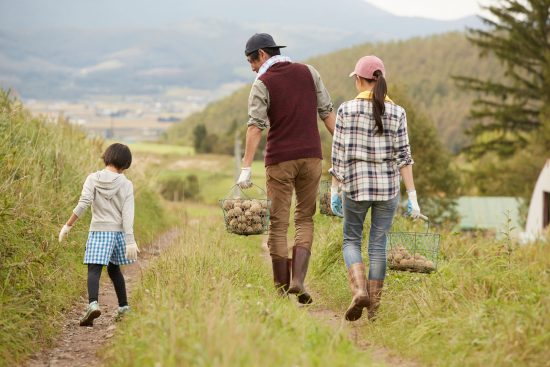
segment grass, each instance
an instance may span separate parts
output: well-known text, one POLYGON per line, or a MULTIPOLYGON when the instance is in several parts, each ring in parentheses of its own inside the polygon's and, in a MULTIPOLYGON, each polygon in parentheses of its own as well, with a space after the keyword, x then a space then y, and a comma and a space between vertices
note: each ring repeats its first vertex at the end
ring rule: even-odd
POLYGON ((168 366, 350 366, 371 366, 370 357, 356 348, 345 336, 312 319, 307 310, 297 307, 294 302, 276 297, 268 263, 261 252, 261 236, 239 237, 225 233, 219 214, 215 208, 198 205, 187 205, 187 219, 184 238, 148 268, 131 300, 135 311, 117 330, 114 342, 105 352, 104 362, 111 366, 157 365, 168 366))
MULTIPOLYGON (((208 204, 217 205, 219 200, 231 194, 236 181, 235 174, 235 166, 234 159, 228 156, 218 155, 196 155, 189 158, 175 157, 177 156, 164 157, 160 160, 150 162, 147 166, 147 174, 153 185, 158 185, 160 181, 168 177, 176 176, 184 180, 188 175, 194 175, 198 178, 200 190, 200 197, 198 201, 208 204)), ((265 197, 265 170, 263 162, 255 161, 252 166, 252 182, 260 188, 246 189, 243 194, 255 197, 265 197)), ((138 154, 141 160, 146 161, 149 154, 138 154)))
POLYGON ((196 154, 193 147, 177 145, 165 144, 142 142, 137 142, 129 144, 130 149, 135 153, 148 153, 162 155, 187 156, 192 156, 196 154))
MULTIPOLYGON (((136 199, 136 236, 140 244, 146 243, 177 220, 183 223, 185 236, 146 271, 132 299, 135 311, 117 329, 114 343, 104 350, 106 365, 282 366, 371 365, 370 356, 360 351, 343 335, 315 319, 303 308, 274 296, 271 271, 260 247, 261 237, 237 237, 224 231, 217 201, 228 194, 235 182, 233 161, 230 157, 154 152, 135 148, 135 165, 127 173, 134 183, 136 199), (192 175, 198 176, 203 203, 163 203, 152 188, 163 175, 192 175), (183 206, 185 213, 180 219, 168 214, 179 212, 183 206)), ((550 359, 550 260, 548 243, 517 247, 504 236, 501 241, 443 232, 439 272, 429 275, 389 271, 378 321, 355 328, 364 339, 428 366, 544 366, 550 359)), ((82 132, 61 121, 55 125, 30 116, 20 105, 0 93, 0 365, 17 365, 33 351, 51 343, 59 329, 59 321, 73 299, 85 291, 84 268, 81 264, 90 213, 80 220, 65 244, 57 243, 58 231, 78 200, 83 180, 87 174, 101 167, 99 157, 104 147, 104 142, 87 140, 82 132)), ((317 215, 315 219, 315 243, 308 281, 316 288, 316 302, 342 314, 351 299, 341 252, 342 224, 340 219, 317 215)), ((422 226, 397 217, 393 231, 424 231, 422 226)), ((265 189, 263 163, 254 162, 253 181, 265 189)))
MULTIPOLYGON (((104 147, 101 140, 88 140, 81 131, 62 121, 56 124, 46 123, 42 118, 34 118, 18 102, 11 100, 7 93, 0 91, 0 365, 16 365, 32 352, 50 344, 59 330, 59 322, 74 299, 85 291, 85 268, 82 264, 84 248, 90 218, 89 211, 75 226, 66 242, 60 244, 57 239, 60 228, 69 217, 78 200, 86 174, 101 168, 100 156, 104 147)), ((170 224, 169 216, 164 213, 157 195, 147 186, 137 170, 132 168, 127 175, 134 181, 136 206, 135 230, 138 242, 144 245, 160 230, 170 224)))
MULTIPOLYGON (((458 234, 444 233, 442 240, 442 261, 438 272, 430 275, 390 271, 386 279, 379 320, 360 329, 363 336, 404 356, 415 359, 428 366, 547 366, 550 359, 550 319, 546 316, 550 315, 550 261, 548 244, 540 244, 518 248, 507 242, 481 238, 473 238, 458 234)), ((312 278, 330 308, 343 312, 350 299, 345 270, 341 252, 342 235, 340 221, 332 218, 317 218, 316 249, 313 260, 312 278)), ((410 230, 411 224, 399 217, 394 225, 394 230, 410 230)))

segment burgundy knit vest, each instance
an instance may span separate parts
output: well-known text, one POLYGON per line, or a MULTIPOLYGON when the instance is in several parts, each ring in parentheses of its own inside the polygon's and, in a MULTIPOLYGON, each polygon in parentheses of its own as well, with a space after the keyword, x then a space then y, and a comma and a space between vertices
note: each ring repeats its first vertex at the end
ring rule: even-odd
POLYGON ((270 104, 268 111, 270 127, 267 137, 265 164, 267 166, 286 161, 305 158, 322 158, 321 140, 317 124, 317 97, 315 84, 309 68, 304 64, 285 62, 272 65, 265 74, 261 75, 260 79, 268 89, 270 104))

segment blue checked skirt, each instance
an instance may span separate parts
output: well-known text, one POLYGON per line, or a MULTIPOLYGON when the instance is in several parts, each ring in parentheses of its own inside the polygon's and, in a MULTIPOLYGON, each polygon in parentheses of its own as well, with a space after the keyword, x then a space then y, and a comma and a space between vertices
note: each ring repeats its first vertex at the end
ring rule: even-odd
POLYGON ((116 265, 123 265, 133 263, 133 260, 128 260, 125 255, 125 246, 126 246, 123 232, 108 232, 90 231, 86 245, 86 249, 84 259, 84 264, 98 264, 107 265, 111 262, 116 265))

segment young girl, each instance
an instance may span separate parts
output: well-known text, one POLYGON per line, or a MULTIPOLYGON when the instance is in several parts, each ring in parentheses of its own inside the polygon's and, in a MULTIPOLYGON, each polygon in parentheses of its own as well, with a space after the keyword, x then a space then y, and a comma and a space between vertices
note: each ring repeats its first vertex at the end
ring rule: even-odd
POLYGON ((124 278, 119 265, 130 264, 136 260, 139 250, 134 238, 133 230, 134 212, 134 204, 133 185, 122 172, 130 167, 132 160, 130 149, 126 145, 115 143, 107 148, 102 157, 106 167, 102 170, 89 175, 85 181, 80 199, 70 218, 62 228, 59 234, 60 242, 67 236, 74 223, 91 204, 92 216, 83 264, 88 264, 88 278, 87 282, 89 299, 89 303, 84 316, 80 321, 80 326, 93 326, 93 320, 101 315, 98 299, 99 282, 103 266, 106 265, 109 276, 113 283, 118 298, 119 306, 116 317, 118 319, 125 313, 129 311, 124 278))
POLYGON ((339 107, 332 146, 332 167, 330 171, 333 177, 333 186, 331 190, 331 207, 334 213, 344 217, 343 234, 344 238, 343 253, 348 272, 350 286, 353 293, 352 301, 345 314, 346 320, 353 321, 361 317, 363 308, 367 306, 369 319, 373 318, 379 305, 386 269, 386 237, 392 223, 399 199, 400 175, 404 181, 408 195, 409 214, 414 218, 420 216, 420 209, 417 201, 412 172, 413 161, 410 150, 405 110, 387 97, 384 62, 375 56, 365 56, 359 60, 350 76, 354 78, 356 90, 360 93, 355 99, 345 102, 339 107), (364 220, 370 208, 371 212, 371 225, 368 248, 369 260, 369 272, 367 283, 365 266, 361 254, 361 245, 364 220), (343 197, 343 204, 337 191, 338 185, 342 185, 343 197))

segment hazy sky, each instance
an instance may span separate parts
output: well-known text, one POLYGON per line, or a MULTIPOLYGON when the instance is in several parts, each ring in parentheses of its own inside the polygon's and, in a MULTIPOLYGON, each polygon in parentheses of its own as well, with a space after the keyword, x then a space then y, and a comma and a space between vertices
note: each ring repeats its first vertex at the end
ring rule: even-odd
POLYGON ((479 4, 486 6, 496 4, 498 0, 366 0, 367 2, 396 15, 407 16, 419 16, 436 19, 447 20, 459 18, 464 16, 481 14, 482 12, 479 4))

